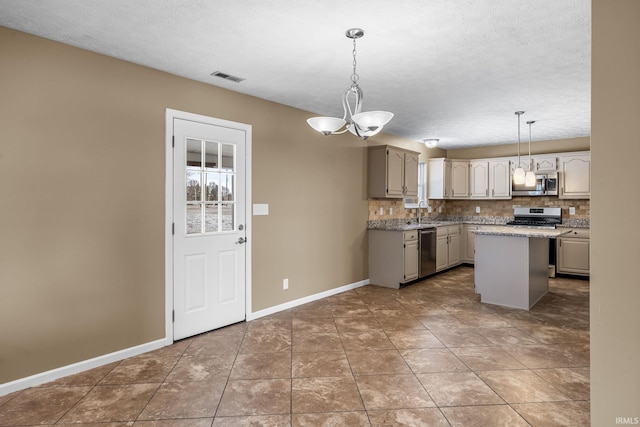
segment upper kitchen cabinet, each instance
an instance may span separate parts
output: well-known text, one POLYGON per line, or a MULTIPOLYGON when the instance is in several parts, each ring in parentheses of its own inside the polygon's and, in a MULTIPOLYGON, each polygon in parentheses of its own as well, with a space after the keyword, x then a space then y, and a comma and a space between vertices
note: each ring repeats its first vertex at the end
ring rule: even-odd
POLYGON ((590 198, 590 153, 577 153, 562 155, 559 160, 560 164, 560 185, 559 198, 564 199, 586 199, 590 198))
POLYGON ((472 160, 470 163, 470 198, 475 199, 483 198, 486 199, 507 199, 511 198, 511 184, 510 161, 502 159, 498 160, 472 160))
POLYGON ((452 160, 444 158, 436 158, 428 160, 428 199, 436 199, 469 198, 469 160, 452 160))
POLYGON ((428 199, 442 199, 449 198, 451 190, 451 161, 445 158, 434 158, 428 160, 428 165, 427 169, 428 177, 428 199))
POLYGON ((556 172, 558 169, 558 157, 555 155, 540 155, 538 156, 534 156, 532 160, 532 166, 534 172, 556 172))
POLYGON ((519 156, 515 156, 510 158, 509 159, 511 163, 511 173, 513 173, 518 166, 522 167, 525 171, 533 170, 532 167, 532 161, 531 163, 528 156, 520 156, 520 158, 517 157, 519 156))
POLYGON ((451 160, 451 198, 469 198, 469 160, 451 160))
POLYGON ((510 160, 506 159, 500 160, 489 160, 489 188, 490 198, 495 199, 510 199, 512 186, 511 183, 510 160))
POLYGON ((470 197, 474 199, 479 198, 489 198, 489 162, 485 160, 473 160, 469 162, 470 176, 470 197))
POLYGON ((368 196, 371 198, 393 198, 416 197, 418 193, 418 167, 419 153, 393 146, 382 145, 384 146, 371 146, 368 150, 368 196))

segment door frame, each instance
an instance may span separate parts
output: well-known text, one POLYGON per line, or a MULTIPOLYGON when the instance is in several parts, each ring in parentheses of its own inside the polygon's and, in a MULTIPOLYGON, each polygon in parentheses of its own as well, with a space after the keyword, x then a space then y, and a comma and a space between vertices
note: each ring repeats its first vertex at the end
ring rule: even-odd
POLYGON ((227 127, 244 131, 246 136, 245 141, 245 218, 244 223, 247 241, 245 245, 245 320, 251 320, 251 313, 252 263, 251 259, 252 249, 252 226, 251 222, 252 212, 252 195, 251 191, 252 175, 252 126, 250 125, 167 108, 165 118, 165 337, 166 345, 171 345, 174 341, 173 325, 174 291, 173 245, 173 201, 174 197, 173 184, 173 119, 180 119, 218 126, 227 127))

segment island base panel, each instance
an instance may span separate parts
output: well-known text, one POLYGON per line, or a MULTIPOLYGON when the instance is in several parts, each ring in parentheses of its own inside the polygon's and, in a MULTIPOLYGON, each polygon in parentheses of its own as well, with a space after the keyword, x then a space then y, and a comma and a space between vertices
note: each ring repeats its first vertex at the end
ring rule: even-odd
POLYGON ((476 235, 475 266, 475 280, 476 292, 481 295, 481 302, 528 310, 536 304, 548 291, 548 272, 549 240, 545 238, 537 238, 491 235, 476 235))

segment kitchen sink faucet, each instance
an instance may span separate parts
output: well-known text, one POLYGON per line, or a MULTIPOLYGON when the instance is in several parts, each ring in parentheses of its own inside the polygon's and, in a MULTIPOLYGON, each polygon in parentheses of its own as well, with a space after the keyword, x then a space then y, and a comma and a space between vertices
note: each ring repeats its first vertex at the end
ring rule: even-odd
POLYGON ((422 204, 424 203, 425 206, 424 207, 428 208, 430 207, 428 203, 424 200, 421 200, 418 204, 418 224, 422 223, 421 222, 422 214, 422 204))

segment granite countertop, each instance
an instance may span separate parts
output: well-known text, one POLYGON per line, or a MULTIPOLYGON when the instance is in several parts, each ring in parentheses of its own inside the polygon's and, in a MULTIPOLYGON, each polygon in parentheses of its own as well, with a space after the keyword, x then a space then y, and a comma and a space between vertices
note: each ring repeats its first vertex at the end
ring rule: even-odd
POLYGON ((581 222, 577 223, 564 223, 557 225, 557 228, 560 229, 570 228, 573 229, 590 229, 590 225, 588 222, 584 223, 585 222, 581 222))
MULTIPOLYGON (((406 231, 424 229, 450 225, 462 224, 492 226, 503 226, 514 218, 512 217, 484 216, 439 215, 435 217, 422 217, 422 223, 418 223, 416 218, 391 219, 383 220, 372 220, 368 221, 368 229, 373 230, 406 231)), ((564 230, 577 229, 588 229, 591 222, 587 219, 576 219, 566 218, 558 225, 558 229, 564 230)))
POLYGON ((374 220, 368 222, 368 229, 373 230, 404 231, 434 228, 442 226, 462 224, 485 225, 503 225, 510 219, 502 217, 456 217, 440 216, 435 219, 428 218, 423 218, 421 223, 417 223, 417 218, 392 219, 386 220, 374 220))
POLYGON ((529 228, 498 226, 491 226, 489 227, 484 227, 481 229, 471 231, 477 235, 490 235, 499 236, 518 237, 541 238, 555 238, 571 232, 571 228, 549 229, 529 228))
POLYGON ((405 223, 407 222, 395 222, 382 222, 378 224, 369 224, 368 229, 371 230, 399 231, 405 231, 425 229, 434 228, 441 226, 460 224, 460 222, 454 221, 430 221, 421 223, 413 222, 405 223))

